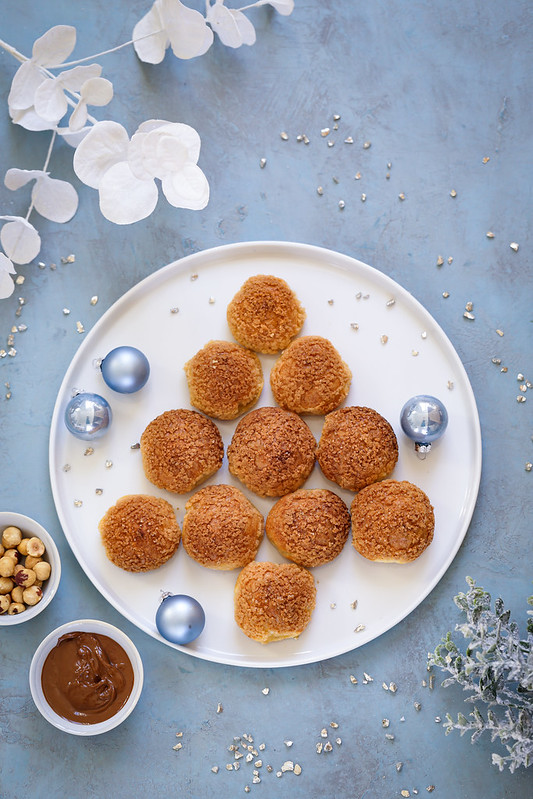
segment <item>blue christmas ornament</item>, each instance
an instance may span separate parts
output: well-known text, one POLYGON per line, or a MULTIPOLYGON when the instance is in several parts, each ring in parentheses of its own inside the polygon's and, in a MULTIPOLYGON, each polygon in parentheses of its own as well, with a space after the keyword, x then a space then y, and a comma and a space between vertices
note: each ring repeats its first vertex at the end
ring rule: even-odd
POLYGON ((99 438, 105 434, 112 420, 112 413, 108 402, 99 394, 79 392, 69 402, 65 411, 65 424, 69 432, 78 438, 87 441, 99 438))
POLYGON ((407 436, 415 442, 415 451, 423 459, 430 450, 431 444, 443 435, 448 423, 448 413, 441 401, 431 395, 417 395, 408 400, 401 409, 400 420, 402 429, 407 436))
POLYGON ((135 347, 127 346, 119 346, 108 353, 100 365, 103 378, 107 385, 114 391, 127 394, 136 392, 144 386, 149 378, 150 368, 148 360, 144 354, 135 347))
POLYGON ((156 625, 159 632, 164 638, 173 643, 183 645, 190 643, 198 637, 204 629, 205 621, 205 614, 203 608, 196 599, 183 594, 175 595, 165 591, 162 596, 162 600, 156 614, 156 625))

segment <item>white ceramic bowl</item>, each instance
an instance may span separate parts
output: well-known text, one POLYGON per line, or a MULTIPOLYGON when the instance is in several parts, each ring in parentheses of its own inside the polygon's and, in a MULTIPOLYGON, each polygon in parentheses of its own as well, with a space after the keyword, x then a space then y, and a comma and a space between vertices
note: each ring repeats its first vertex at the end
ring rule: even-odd
POLYGON ((57 591, 61 574, 61 563, 59 553, 52 537, 38 522, 24 515, 6 511, 0 511, 0 535, 6 527, 15 526, 20 529, 24 537, 39 537, 45 545, 45 552, 43 559, 49 561, 51 565, 51 573, 49 579, 44 582, 42 587, 43 597, 36 605, 28 606, 22 613, 15 615, 8 615, 7 613, 0 615, 0 627, 11 626, 25 622, 33 618, 43 611, 51 601, 57 591))
POLYGON ((92 736, 107 732, 116 727, 128 717, 135 707, 141 694, 143 683, 143 667, 141 658, 138 651, 133 643, 124 632, 111 624, 98 620, 84 619, 69 622, 59 627, 52 632, 41 642, 32 659, 29 672, 29 680, 31 693, 36 706, 45 719, 58 729, 71 734, 82 736, 92 736), (57 714, 48 703, 44 695, 41 682, 41 674, 44 663, 48 654, 56 645, 59 638, 64 634, 75 631, 90 632, 107 636, 113 639, 124 649, 132 664, 134 677, 132 690, 128 699, 122 708, 112 717, 104 721, 93 724, 86 724, 70 721, 57 714))

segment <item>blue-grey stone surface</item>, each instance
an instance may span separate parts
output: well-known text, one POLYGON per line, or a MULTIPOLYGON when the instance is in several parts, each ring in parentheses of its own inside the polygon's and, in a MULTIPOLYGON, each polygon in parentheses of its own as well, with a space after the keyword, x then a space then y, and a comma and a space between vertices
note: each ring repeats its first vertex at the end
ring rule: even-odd
MULTIPOLYGON (((434 784, 434 796, 449 799, 516 799, 531 795, 532 771, 498 772, 490 761, 499 744, 484 736, 475 746, 455 733, 447 737, 436 718, 469 710, 459 689, 425 688, 427 653, 460 618, 452 599, 470 575, 495 596, 501 595, 524 630, 532 573, 533 474, 524 468, 533 458, 533 394, 520 404, 518 373, 533 381, 532 160, 533 7, 527 0, 481 3, 471 0, 372 0, 297 0, 292 16, 282 17, 269 6, 248 11, 258 33, 255 46, 230 50, 217 41, 203 57, 181 62, 169 51, 161 65, 141 64, 130 46, 97 59, 116 90, 110 106, 92 110, 97 118, 118 120, 131 134, 143 120, 157 117, 194 125, 202 139, 200 165, 210 180, 211 200, 202 212, 175 210, 161 197, 152 217, 124 228, 106 221, 99 212, 97 192, 79 183, 72 172, 72 149, 63 143, 54 148, 50 164, 52 176, 73 180, 80 194, 79 211, 64 226, 31 215, 43 241, 37 260, 19 269, 26 282, 0 304, 0 348, 6 349, 11 328, 23 322, 28 329, 15 334, 16 355, 0 359, 0 507, 34 517, 52 532, 61 552, 63 572, 58 595, 44 613, 27 624, 0 630, 0 797, 34 797, 240 797, 249 784, 251 796, 362 799, 423 795, 434 784), (425 601, 398 626, 362 648, 320 663, 276 670, 243 669, 198 660, 160 644, 127 621, 97 592, 72 554, 58 523, 48 477, 48 435, 53 406, 63 376, 82 339, 74 323, 82 319, 86 332, 127 289, 161 266, 190 253, 227 243, 258 240, 298 241, 339 250, 374 266, 406 287, 440 323, 465 364, 477 401, 483 436, 483 469, 477 506, 466 538, 447 573, 425 601), (36 646, 55 627, 74 618, 100 618, 121 627, 135 642, 144 660, 146 682, 138 707, 123 725, 102 737, 83 739, 57 732, 36 711, 28 687, 28 667, 36 646), (246 732, 265 745, 260 783, 253 784, 250 763, 228 772, 233 738, 246 732), (333 114, 341 115, 334 147, 327 147, 319 132, 333 123, 333 114), (302 774, 275 775, 286 759, 301 764, 302 774), (333 742, 333 752, 316 754, 322 728, 333 742), (468 301, 474 304, 475 321, 462 317, 468 301), (395 695, 382 689, 383 681, 399 686, 395 695), (296 141, 298 133, 308 135, 311 144, 296 141), (173 751, 180 730, 183 749, 173 751), (76 263, 61 263, 72 252, 76 263), (18 318, 19 296, 26 300, 18 318), (363 685, 363 671, 374 679, 363 685)), ((76 2, 19 0, 1 5, 0 37, 29 57, 34 40, 54 24, 69 24, 77 27, 76 59, 128 42, 135 23, 148 11, 150 0, 76 2)), ((10 167, 42 169, 51 134, 28 132, 10 122, 6 101, 17 61, 0 50, 0 123, 2 175, 10 167)), ((1 184, 0 214, 26 216, 30 191, 10 192, 1 184)))

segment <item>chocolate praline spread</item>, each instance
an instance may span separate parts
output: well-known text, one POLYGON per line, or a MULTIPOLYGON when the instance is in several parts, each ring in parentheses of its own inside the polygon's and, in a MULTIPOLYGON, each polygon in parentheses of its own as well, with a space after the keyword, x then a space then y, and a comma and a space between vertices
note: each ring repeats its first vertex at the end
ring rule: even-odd
POLYGON ((134 679, 132 664, 124 649, 114 640, 106 635, 76 631, 61 636, 46 658, 42 669, 41 680, 44 695, 48 703, 57 714, 68 720, 84 724, 95 724, 111 718, 123 707, 132 691, 134 679))

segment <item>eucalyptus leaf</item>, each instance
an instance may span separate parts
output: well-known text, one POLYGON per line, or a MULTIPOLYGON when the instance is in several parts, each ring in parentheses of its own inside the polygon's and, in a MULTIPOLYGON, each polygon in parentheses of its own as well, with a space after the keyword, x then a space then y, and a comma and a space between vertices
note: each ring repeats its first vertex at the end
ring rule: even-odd
MULTIPOLYGON (((473 744, 487 731, 493 742, 498 739, 508 754, 492 753, 492 763, 502 771, 507 767, 512 774, 519 766, 528 767, 533 761, 533 625, 528 618, 526 637, 521 639, 517 622, 511 621, 510 611, 505 609, 501 597, 494 604, 494 611, 491 610, 491 596, 468 577, 469 591, 454 597, 455 604, 466 616, 466 621, 456 625, 455 630, 469 640, 464 655, 453 642, 449 631, 428 659, 429 666, 436 666, 450 675, 442 683, 443 688, 458 683, 470 695, 464 700, 469 703, 484 702, 487 709, 485 719, 476 704, 468 717, 458 711, 456 720, 447 712, 445 726, 446 734, 458 729, 461 735, 470 733, 473 744)), ((533 597, 527 597, 527 604, 533 604, 533 597)), ((531 617, 532 611, 526 611, 531 617)))

